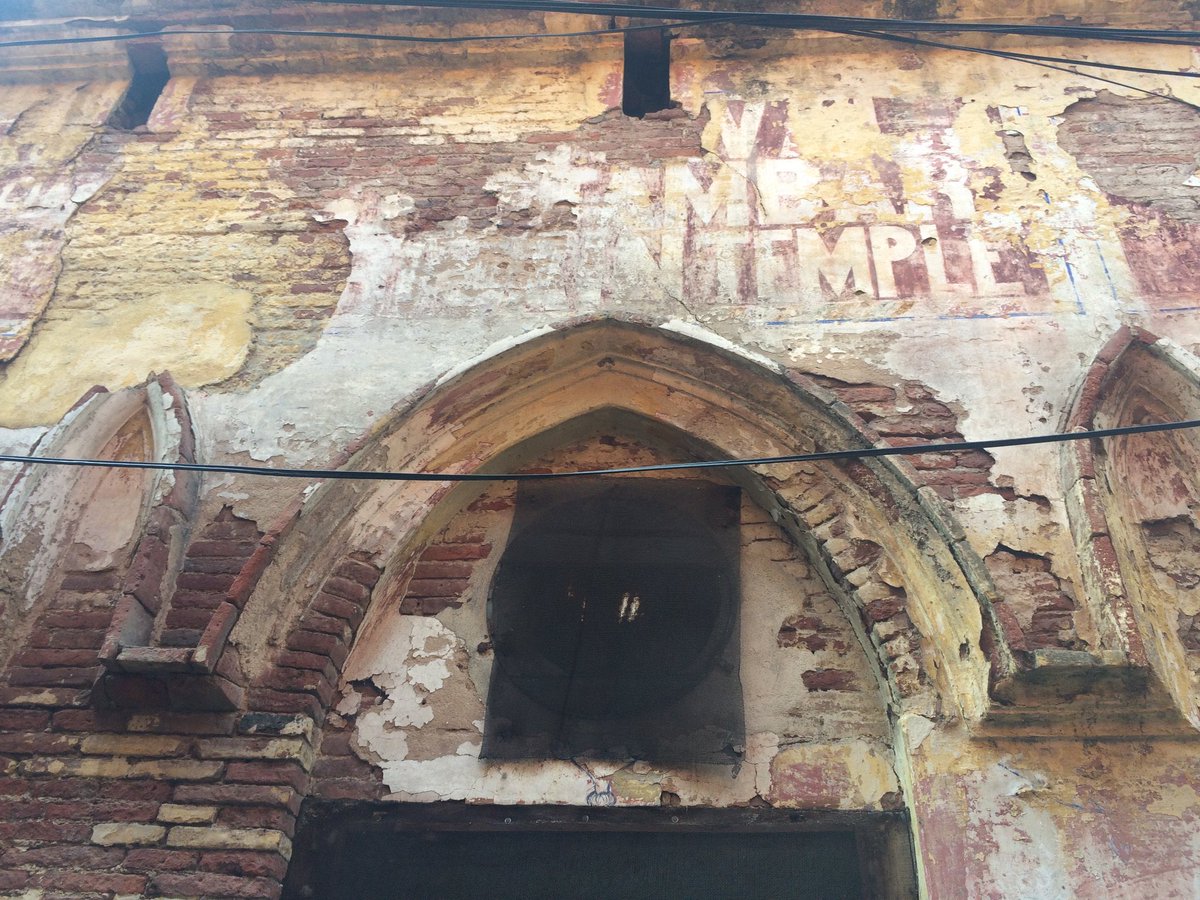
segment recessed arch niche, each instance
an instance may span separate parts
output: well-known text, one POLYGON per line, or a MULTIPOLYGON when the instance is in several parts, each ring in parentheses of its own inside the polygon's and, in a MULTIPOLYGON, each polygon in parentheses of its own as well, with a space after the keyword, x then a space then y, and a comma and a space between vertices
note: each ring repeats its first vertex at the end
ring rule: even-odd
MULTIPOLYGON (((1194 727, 1200 727, 1200 493, 1200 436, 1195 429, 1114 437, 1071 448, 1067 453, 1067 489, 1086 580, 1107 634, 1107 644, 1135 667, 1149 670, 1178 712, 1194 727)), ((1123 328, 1110 340, 1090 369, 1073 408, 1070 426, 1099 429, 1200 418, 1200 360, 1183 349, 1143 331, 1123 328)))
MULTIPOLYGON (((0 529, 4 535, 2 592, 6 603, 0 659, 8 658, 46 606, 110 608, 125 586, 125 576, 147 530, 153 528, 167 502, 184 509, 194 493, 194 477, 163 471, 98 467, 27 465, 11 487, 0 514, 0 529)), ((152 376, 145 384, 111 393, 99 387, 89 393, 29 451, 36 456, 124 461, 189 461, 193 437, 183 395, 168 375, 152 376)))

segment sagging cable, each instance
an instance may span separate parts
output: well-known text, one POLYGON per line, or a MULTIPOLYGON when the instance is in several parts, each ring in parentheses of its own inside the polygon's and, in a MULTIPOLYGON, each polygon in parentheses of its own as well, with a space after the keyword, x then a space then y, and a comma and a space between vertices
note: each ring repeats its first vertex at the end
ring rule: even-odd
POLYGON ((897 446, 881 446, 766 457, 651 464, 616 468, 559 472, 513 473, 461 473, 399 472, 289 468, 193 463, 150 462, 28 456, 0 454, 0 463, 149 470, 179 471, 324 480, 400 481, 423 482, 511 482, 622 475, 656 472, 778 465, 983 450, 1057 443, 1182 430, 1200 427, 1200 419, 1082 431, 1054 433, 1013 438, 897 446))

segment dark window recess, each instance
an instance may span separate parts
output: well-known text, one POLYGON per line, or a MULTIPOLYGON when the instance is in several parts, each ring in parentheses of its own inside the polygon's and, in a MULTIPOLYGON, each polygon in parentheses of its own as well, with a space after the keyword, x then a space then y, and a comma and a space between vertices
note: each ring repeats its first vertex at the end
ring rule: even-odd
POLYGON ((917 896, 908 818, 901 812, 748 809, 656 808, 479 805, 464 803, 350 803, 309 798, 304 802, 294 839, 294 850, 283 890, 283 900, 361 900, 426 900, 472 900, 483 896, 491 900, 612 900, 617 897, 644 900, 726 900, 869 898, 873 900, 914 900, 917 896))
POLYGON ((162 92, 170 78, 166 55, 161 45, 156 43, 131 43, 126 46, 132 74, 131 84, 120 102, 109 116, 108 123, 111 127, 121 130, 130 130, 146 124, 162 92))
POLYGON ((649 113, 671 108, 670 87, 670 36, 666 28, 626 32, 624 38, 624 57, 622 110, 625 115, 640 118, 649 113))
POLYGON ((336 848, 324 848, 319 864, 326 870, 315 874, 307 892, 291 884, 283 896, 354 900, 364 898, 466 900, 483 897, 493 900, 611 900, 618 897, 645 900, 726 900, 730 898, 817 900, 864 897, 854 833, 688 834, 621 832, 581 833, 512 832, 436 832, 424 834, 402 833, 360 833, 336 848))
POLYGON ((511 536, 494 578, 488 606, 489 628, 496 652, 489 690, 482 756, 488 758, 632 757, 664 762, 736 763, 742 751, 744 729, 738 641, 740 491, 706 482, 636 479, 621 484, 576 482, 569 485, 520 485, 511 536))

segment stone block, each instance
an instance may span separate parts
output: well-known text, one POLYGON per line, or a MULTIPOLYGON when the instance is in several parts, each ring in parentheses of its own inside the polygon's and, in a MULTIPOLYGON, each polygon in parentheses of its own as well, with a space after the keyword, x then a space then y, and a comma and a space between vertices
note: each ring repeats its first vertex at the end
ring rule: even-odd
POLYGON ((157 825, 127 823, 103 823, 93 827, 91 838, 92 842, 103 846, 145 846, 159 843, 167 833, 167 828, 157 825))
POLYGON ((275 850, 287 859, 291 855, 291 842, 283 833, 272 829, 226 828, 218 826, 206 827, 181 826, 172 827, 167 837, 167 845, 174 847, 204 849, 249 850, 275 850))
POLYGON ((209 824, 215 820, 218 810, 216 806, 211 806, 165 803, 159 809, 157 818, 161 822, 172 824, 190 825, 209 824))
POLYGON ((186 751, 188 744, 186 740, 169 736, 145 734, 99 734, 86 737, 81 744, 81 750, 84 754, 135 757, 174 757, 182 755, 186 751))

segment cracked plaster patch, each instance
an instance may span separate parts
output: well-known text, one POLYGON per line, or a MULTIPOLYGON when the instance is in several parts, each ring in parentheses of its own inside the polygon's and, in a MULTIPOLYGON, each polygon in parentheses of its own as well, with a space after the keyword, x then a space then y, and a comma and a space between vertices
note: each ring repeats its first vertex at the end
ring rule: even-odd
POLYGON ((399 626, 388 635, 389 640, 366 651, 344 672, 344 680, 348 684, 336 709, 346 715, 358 710, 356 724, 357 744, 369 761, 401 761, 407 758, 409 730, 423 727, 434 720, 434 711, 426 698, 443 687, 451 676, 455 652, 463 648, 463 642, 437 619, 417 616, 400 616, 399 626), (363 709, 360 693, 352 687, 353 683, 368 680, 385 695, 379 704, 363 709))

